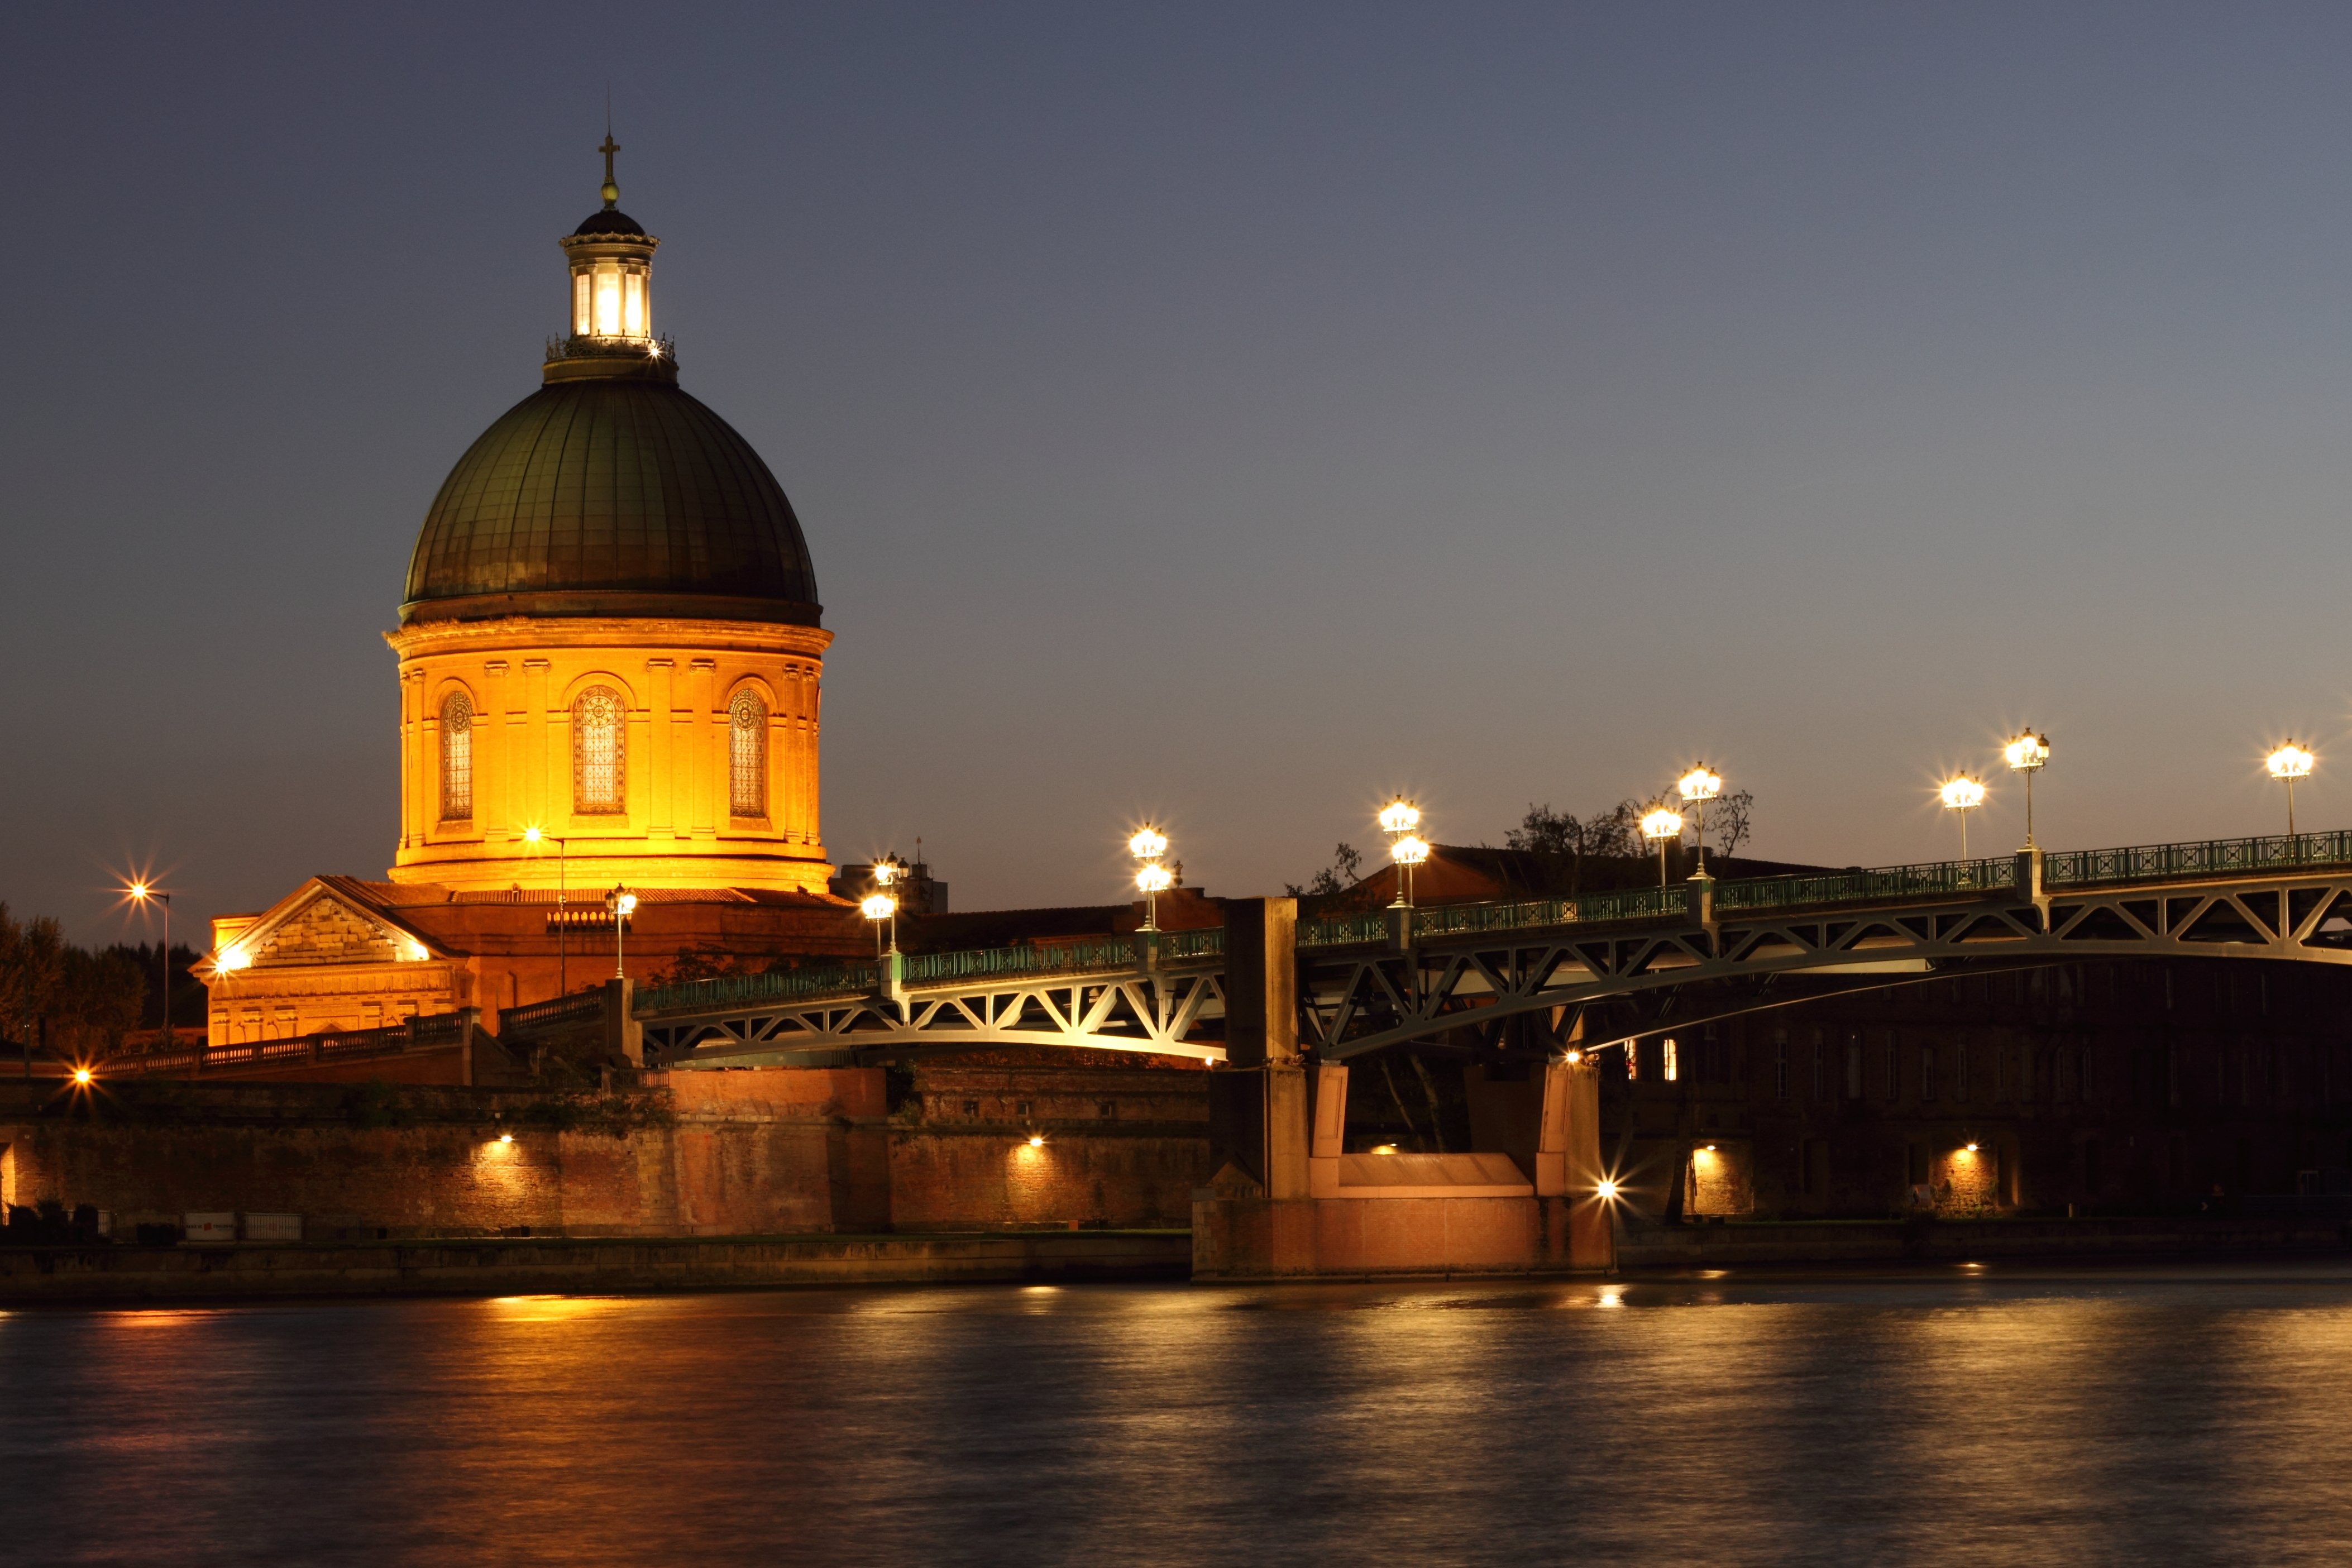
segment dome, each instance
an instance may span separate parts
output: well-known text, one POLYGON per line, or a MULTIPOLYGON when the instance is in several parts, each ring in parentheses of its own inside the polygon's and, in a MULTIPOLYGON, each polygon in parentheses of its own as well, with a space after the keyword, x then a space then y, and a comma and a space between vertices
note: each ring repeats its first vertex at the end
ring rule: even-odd
POLYGON ((821 611, 803 534, 782 489, 749 443, 710 409, 677 386, 671 364, 646 364, 634 374, 608 362, 577 365, 587 375, 563 379, 551 363, 549 384, 498 418, 458 460, 430 508, 409 566, 402 622, 484 619, 508 616, 655 616, 818 624, 821 611))
POLYGON ((617 236, 646 237, 646 232, 635 220, 613 208, 607 208, 592 215, 573 231, 574 237, 617 236))

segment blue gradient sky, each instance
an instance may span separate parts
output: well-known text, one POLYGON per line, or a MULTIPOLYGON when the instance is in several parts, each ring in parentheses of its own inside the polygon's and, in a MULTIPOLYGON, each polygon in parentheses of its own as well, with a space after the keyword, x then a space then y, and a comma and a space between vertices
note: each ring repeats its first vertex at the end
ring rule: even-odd
MULTIPOLYGON (((380 875, 394 848, 395 691, 385 629, 425 507, 467 442, 536 384, 541 341, 562 326, 561 234, 593 207, 606 76, 615 96, 625 208, 663 238, 656 305, 686 380, 768 456, 805 522, 827 608, 826 838, 837 860, 924 840, 961 907, 1118 897, 1127 826, 1150 812, 1212 892, 1268 891, 1358 841, 1382 789, 1417 792, 1440 839, 1496 839, 1532 799, 1578 810, 1650 787, 1698 753, 1758 796, 1758 853, 1843 864, 1938 858, 1955 846, 1927 786, 2029 719, 2053 739, 2036 824, 2054 845, 2111 844, 2276 830, 2283 812, 2258 757, 2289 729, 2321 747, 2304 824, 2345 826, 2352 696, 2337 654, 2352 478, 2352 12, 2325 6, 986 6, 700 9, 9 7, 0 22, 15 371, 2 391, 0 897, 110 937, 110 874, 134 858, 171 869, 184 917, 265 905, 312 870, 380 875)), ((2014 842, 2020 801, 2000 778, 1975 846, 2014 842)))

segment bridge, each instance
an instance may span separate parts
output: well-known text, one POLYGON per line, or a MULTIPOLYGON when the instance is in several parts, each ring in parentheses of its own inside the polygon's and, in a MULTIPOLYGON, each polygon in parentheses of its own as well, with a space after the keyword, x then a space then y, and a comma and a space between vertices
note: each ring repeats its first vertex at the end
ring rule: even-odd
MULTIPOLYGON (((1753 879, 1694 879, 1674 886, 1528 901, 1404 907, 1302 922, 1277 913, 1249 931, 1247 953, 1227 952, 1233 929, 1139 933, 1074 943, 880 957, 876 963, 704 981, 645 990, 633 1001, 647 1061, 682 1069, 762 1065, 849 1066, 995 1046, 1045 1046, 1180 1056, 1214 1064, 1265 1059, 1263 1044, 1232 1039, 1229 972, 1238 960, 1254 985, 1286 968, 1297 1020, 1272 1030, 1333 1063, 1465 1027, 1490 1029, 1526 1016, 1555 1047, 1575 1037, 1581 1011, 1593 1003, 1716 981, 1929 973, 1957 963, 2056 963, 2092 958, 2187 956, 2352 964, 2352 831, 2063 852, 2029 848, 2011 857, 1753 879)), ((1291 906, 1289 900, 1231 900, 1229 907, 1291 906)))

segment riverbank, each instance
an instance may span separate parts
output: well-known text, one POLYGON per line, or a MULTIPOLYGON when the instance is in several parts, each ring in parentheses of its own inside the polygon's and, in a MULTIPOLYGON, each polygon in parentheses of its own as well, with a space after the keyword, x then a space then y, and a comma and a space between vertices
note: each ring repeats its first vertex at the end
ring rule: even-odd
POLYGON ((1183 1280, 1191 1268, 1189 1232, 1133 1231, 657 1238, 500 1238, 283 1245, 44 1247, 0 1249, 0 1305, 201 1302, 310 1297, 635 1293, 821 1285, 1183 1280))

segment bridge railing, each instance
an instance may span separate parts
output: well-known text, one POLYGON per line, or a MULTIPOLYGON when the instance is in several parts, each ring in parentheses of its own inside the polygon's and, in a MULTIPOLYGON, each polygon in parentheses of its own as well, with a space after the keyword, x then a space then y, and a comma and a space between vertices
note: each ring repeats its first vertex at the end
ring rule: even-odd
POLYGON ((1369 913, 1346 915, 1300 921, 1297 930, 1297 942, 1301 947, 1356 945, 1384 942, 1389 939, 1390 922, 1385 910, 1369 913))
POLYGON ((1071 973, 1133 968, 1137 959, 1133 939, 1120 935, 1098 941, 905 955, 902 980, 908 985, 945 984, 1002 976, 1071 973))
POLYGON ((1927 863, 1816 875, 1743 879, 1718 884, 1714 900, 1717 912, 1771 910, 1843 902, 2009 889, 2015 884, 2014 857, 1961 861, 1927 863))
POLYGON ((2184 877, 2251 873, 2334 865, 2352 865, 2352 830, 2321 833, 2044 853, 2044 886, 2050 888, 2170 879, 2184 877))
POLYGON ((833 995, 854 996, 872 994, 879 986, 879 967, 869 963, 748 974, 721 976, 646 988, 635 994, 632 1011, 639 1015, 657 1012, 713 1010, 740 1005, 808 1000, 833 995))

